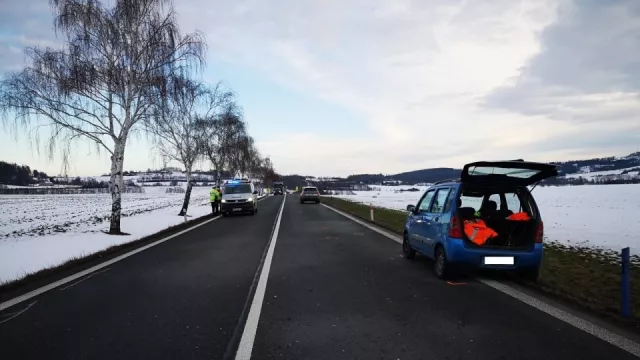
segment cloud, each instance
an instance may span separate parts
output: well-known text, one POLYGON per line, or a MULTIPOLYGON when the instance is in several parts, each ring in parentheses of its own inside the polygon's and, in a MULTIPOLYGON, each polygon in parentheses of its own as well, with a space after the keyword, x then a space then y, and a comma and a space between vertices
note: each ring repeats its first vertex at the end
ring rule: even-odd
MULTIPOLYGON (((461 152, 475 156, 490 155, 487 149, 504 150, 510 136, 517 136, 520 130, 514 126, 514 117, 480 108, 477 102, 491 90, 507 82, 539 48, 537 37, 540 31, 554 19, 555 6, 552 1, 387 1, 318 1, 278 1, 275 6, 258 1, 246 1, 222 8, 214 7, 204 15, 200 6, 193 3, 180 5, 179 12, 193 28, 199 28, 209 34, 212 56, 226 56, 241 61, 248 66, 261 69, 282 84, 325 100, 340 104, 363 115, 376 135, 360 144, 322 139, 343 155, 340 162, 356 153, 356 148, 367 147, 369 156, 346 166, 351 171, 380 171, 379 156, 385 156, 383 168, 390 173, 424 166, 448 164, 454 154, 461 152), (503 138, 496 137, 495 128, 502 128, 503 138)), ((284 138, 279 140, 281 152, 291 154, 302 152, 296 142, 284 138)), ((327 147, 318 142, 318 148, 303 146, 304 152, 321 158, 327 147)), ((313 165, 320 172, 338 171, 338 161, 313 165)), ((284 168, 302 172, 308 164, 292 162, 284 168)))
POLYGON ((9 71, 17 71, 23 68, 24 62, 24 48, 30 46, 55 46, 58 42, 55 37, 53 29, 53 19, 51 11, 47 1, 24 0, 3 0, 0 13, 0 57, 0 74, 9 71))
MULTIPOLYGON (((355 134, 347 141, 291 129, 277 135, 256 135, 261 151, 271 156, 279 169, 288 173, 339 175, 357 172, 397 172, 432 166, 461 166, 464 162, 487 158, 534 158, 541 161, 563 159, 565 154, 590 148, 618 153, 630 147, 630 136, 617 147, 603 146, 598 136, 606 120, 607 138, 615 143, 616 137, 629 131, 638 109, 637 93, 638 81, 638 6, 635 1, 575 0, 466 0, 353 0, 282 0, 266 2, 259 0, 219 1, 193 0, 175 3, 183 31, 201 30, 206 34, 213 65, 219 59, 261 72, 277 83, 323 101, 338 104, 366 119, 373 135, 365 137, 355 134)), ((25 11, 13 15, 15 19, 27 17, 25 11)), ((35 26, 27 33, 34 34, 39 26, 35 26)), ((0 24, 1 34, 8 27, 0 24)))
POLYGON ((526 115, 540 115, 572 123, 599 122, 606 126, 623 128, 627 124, 640 122, 638 116, 640 108, 638 97, 640 90, 640 3, 634 0, 578 0, 562 2, 558 9, 558 21, 546 28, 541 35, 541 52, 532 58, 523 68, 520 74, 512 79, 511 84, 498 88, 486 97, 485 102, 486 107, 500 108, 526 115))

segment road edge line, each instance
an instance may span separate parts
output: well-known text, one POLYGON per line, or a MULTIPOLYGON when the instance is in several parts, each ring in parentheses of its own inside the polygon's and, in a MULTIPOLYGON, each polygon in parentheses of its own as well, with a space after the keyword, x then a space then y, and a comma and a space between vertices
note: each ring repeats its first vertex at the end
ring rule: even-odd
POLYGON ((89 268, 76 273, 41 287, 16 297, 0 303, 0 312, 11 307, 63 285, 78 279, 131 256, 155 246, 174 238, 199 227, 221 218, 221 216, 218 216, 211 219, 207 220, 169 236, 135 249, 89 268))
POLYGON ((480 282, 492 288, 510 296, 551 316, 598 338, 635 356, 640 357, 640 344, 623 336, 606 329, 580 317, 569 313, 543 301, 520 291, 498 281, 487 279, 475 278, 480 282))
POLYGON ((244 327, 238 348, 235 356, 235 360, 249 360, 251 357, 260 317, 266 291, 266 287, 276 245, 287 195, 285 195, 281 206, 271 238, 264 263, 263 263, 259 278, 248 315, 244 327))
MULTIPOLYGON (((520 291, 503 283, 494 280, 474 278, 481 283, 509 296, 572 326, 633 355, 640 357, 640 344, 624 336, 606 329, 578 316, 571 314, 535 297, 520 291)), ((378 228, 359 219, 347 213, 325 204, 320 204, 325 207, 365 227, 401 244, 402 242, 401 238, 378 228)))
MULTIPOLYGON (((42 286, 18 296, 12 297, 0 303, 0 311, 4 310, 48 291, 92 273, 114 263, 140 252, 160 244, 171 239, 222 217, 220 214, 219 216, 206 220, 168 236, 146 245, 138 247, 121 255, 117 256, 98 264, 42 286)), ((119 244, 124 245, 143 240, 144 238, 153 236, 158 233, 154 233, 128 243, 119 244)), ((262 197, 258 198, 258 203, 270 197, 267 195, 262 197)), ((197 218, 189 221, 197 221, 197 218)), ((96 253, 93 253, 86 256, 91 256, 96 253)), ((48 270, 46 268, 41 270, 48 270)))
POLYGON ((331 206, 321 203, 321 205, 343 216, 348 218, 353 221, 368 228, 369 229, 374 231, 398 243, 402 244, 402 240, 399 235, 396 235, 384 230, 378 228, 359 219, 347 213, 337 209, 331 206))

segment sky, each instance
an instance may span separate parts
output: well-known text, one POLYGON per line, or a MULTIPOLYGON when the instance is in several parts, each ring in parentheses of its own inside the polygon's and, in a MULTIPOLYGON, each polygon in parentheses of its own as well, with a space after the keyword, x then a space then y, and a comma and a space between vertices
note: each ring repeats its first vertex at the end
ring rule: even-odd
MULTIPOLYGON (((323 176, 343 176, 356 173, 394 173, 432 167, 459 167, 470 161, 523 158, 538 161, 555 161, 627 154, 640 150, 640 2, 633 0, 392 0, 270 0, 175 0, 182 32, 200 31, 207 37, 208 63, 202 79, 211 83, 221 81, 237 93, 251 132, 262 154, 270 156, 279 173, 323 176)), ((0 73, 20 69, 24 64, 24 46, 55 46, 60 43, 53 30, 51 11, 46 0, 0 0, 0 73)), ((6 126, 0 129, 0 160, 22 163, 54 175, 62 171, 60 156, 49 158, 44 150, 38 152, 31 135, 6 126)), ((71 158, 70 175, 94 175, 108 172, 108 156, 96 153, 90 143, 78 143, 71 158)), ((144 135, 131 140, 125 154, 125 170, 142 170, 162 165, 144 135)))

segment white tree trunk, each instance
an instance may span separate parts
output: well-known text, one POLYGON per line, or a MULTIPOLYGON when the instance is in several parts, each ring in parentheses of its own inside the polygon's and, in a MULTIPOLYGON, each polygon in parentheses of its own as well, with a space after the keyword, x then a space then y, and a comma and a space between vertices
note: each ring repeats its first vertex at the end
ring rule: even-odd
POLYGON ((109 234, 122 234, 120 224, 121 220, 122 200, 122 191, 124 186, 123 175, 123 170, 125 146, 126 141, 116 141, 114 147, 114 151, 111 157, 110 186, 110 191, 112 199, 112 206, 111 213, 109 234))
POLYGON ((192 189, 192 166, 190 165, 186 165, 185 168, 187 183, 187 187, 184 198, 183 205, 179 214, 179 216, 186 216, 190 200, 191 193, 192 189))

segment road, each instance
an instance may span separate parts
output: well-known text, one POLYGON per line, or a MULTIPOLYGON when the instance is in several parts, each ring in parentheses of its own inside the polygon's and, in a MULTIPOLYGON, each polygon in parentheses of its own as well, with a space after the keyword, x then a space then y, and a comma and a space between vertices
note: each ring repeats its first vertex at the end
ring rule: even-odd
POLYGON ((473 279, 456 286, 434 279, 425 260, 407 261, 402 258, 399 244, 320 205, 299 204, 295 196, 287 195, 278 228, 276 220, 284 197, 270 197, 262 201, 256 216, 221 218, 111 265, 83 281, 67 284, 7 309, 0 314, 0 359, 212 359, 233 358, 237 347, 248 337, 252 359, 614 359, 633 359, 633 355, 473 279), (267 286, 261 309, 248 306, 260 291, 260 275, 267 286), (257 320, 255 337, 246 335, 245 320, 257 320), (271 259, 267 250, 274 227, 278 232, 271 259))

